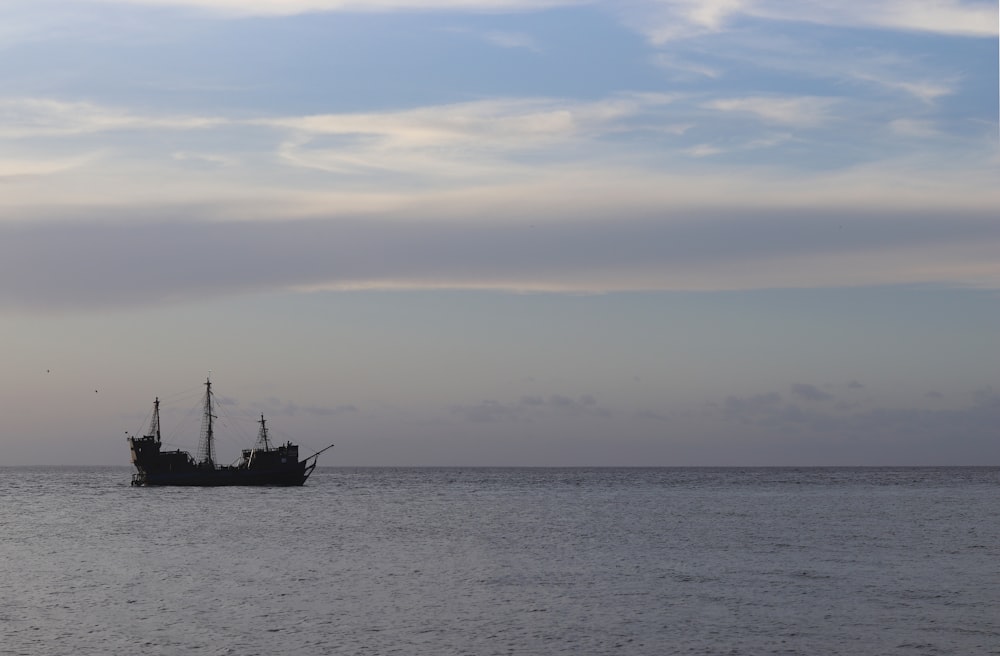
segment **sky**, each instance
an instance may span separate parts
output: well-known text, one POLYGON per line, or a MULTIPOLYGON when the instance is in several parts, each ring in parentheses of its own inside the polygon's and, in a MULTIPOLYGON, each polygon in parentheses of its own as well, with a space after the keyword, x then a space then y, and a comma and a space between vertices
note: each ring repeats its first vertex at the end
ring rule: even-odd
POLYGON ((209 375, 219 403, 218 460, 235 460, 265 414, 274 439, 295 441, 308 454, 335 442, 321 466, 671 466, 1000 465, 1000 177, 998 7, 992 0, 4 0, 0 8, 0 465, 128 465, 127 435, 145 432, 154 398, 160 397, 164 440, 172 448, 197 449, 199 396, 209 375))

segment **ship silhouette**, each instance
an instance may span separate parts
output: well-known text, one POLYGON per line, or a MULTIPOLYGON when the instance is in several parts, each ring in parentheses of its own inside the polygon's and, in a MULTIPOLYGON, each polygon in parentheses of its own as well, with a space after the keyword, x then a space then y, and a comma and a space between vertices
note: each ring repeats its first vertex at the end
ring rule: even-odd
POLYGON ((197 460, 188 452, 180 450, 164 451, 162 447, 159 413, 159 397, 155 401, 149 431, 145 436, 128 438, 132 462, 136 469, 131 482, 135 486, 302 486, 315 468, 319 455, 333 446, 329 446, 299 461, 299 447, 290 442, 280 445, 272 445, 263 415, 259 421, 260 427, 256 444, 253 448, 242 450, 241 458, 233 465, 218 465, 214 456, 213 397, 211 380, 206 378, 203 425, 197 460))

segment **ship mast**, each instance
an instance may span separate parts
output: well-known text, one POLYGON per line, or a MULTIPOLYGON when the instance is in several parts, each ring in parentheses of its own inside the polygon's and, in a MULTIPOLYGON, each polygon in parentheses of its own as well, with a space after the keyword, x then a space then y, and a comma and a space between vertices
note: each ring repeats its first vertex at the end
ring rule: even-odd
POLYGON ((202 433, 199 448, 199 462, 206 465, 214 467, 215 460, 214 445, 213 422, 214 416, 212 410, 212 394, 210 377, 205 382, 206 388, 202 433))
POLYGON ((257 447, 267 451, 271 449, 270 445, 265 420, 262 413, 259 423, 261 427, 258 438, 257 447))
POLYGON ((159 416, 159 400, 156 396, 154 403, 154 408, 152 420, 150 427, 149 435, 154 437, 157 444, 161 443, 160 421, 159 416))

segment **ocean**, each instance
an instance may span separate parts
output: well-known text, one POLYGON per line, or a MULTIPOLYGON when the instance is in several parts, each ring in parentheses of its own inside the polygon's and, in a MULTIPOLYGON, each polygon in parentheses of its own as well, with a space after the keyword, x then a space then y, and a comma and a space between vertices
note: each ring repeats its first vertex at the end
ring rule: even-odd
POLYGON ((791 655, 1000 654, 1000 468, 594 468, 319 468, 302 488, 131 488, 129 468, 0 468, 0 655, 386 655, 615 654, 791 655))

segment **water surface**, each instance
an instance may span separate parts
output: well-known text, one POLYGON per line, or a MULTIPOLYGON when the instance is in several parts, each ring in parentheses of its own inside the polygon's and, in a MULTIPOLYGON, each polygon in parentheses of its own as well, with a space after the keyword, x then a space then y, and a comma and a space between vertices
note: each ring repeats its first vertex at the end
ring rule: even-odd
POLYGON ((591 469, 319 468, 303 488, 131 488, 126 468, 0 468, 0 654, 239 654, 436 654, 1000 654, 1000 468, 804 469, 591 469))

